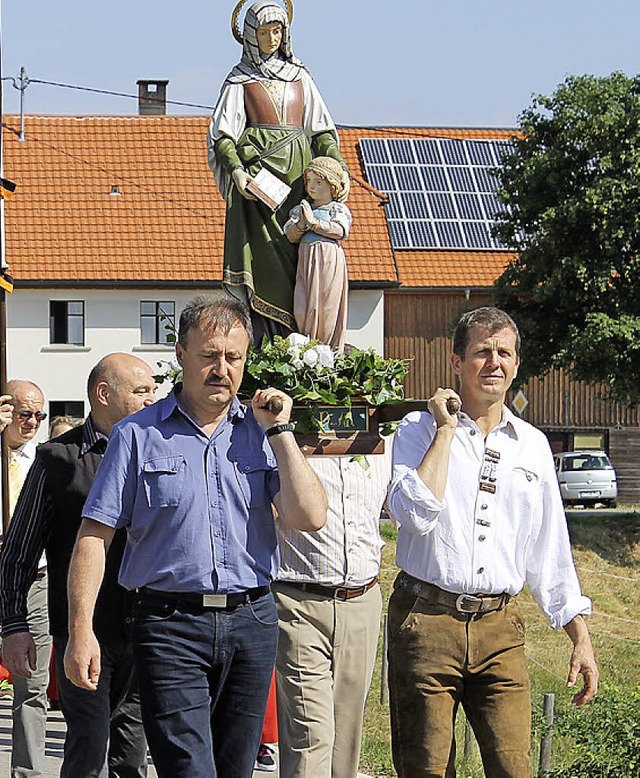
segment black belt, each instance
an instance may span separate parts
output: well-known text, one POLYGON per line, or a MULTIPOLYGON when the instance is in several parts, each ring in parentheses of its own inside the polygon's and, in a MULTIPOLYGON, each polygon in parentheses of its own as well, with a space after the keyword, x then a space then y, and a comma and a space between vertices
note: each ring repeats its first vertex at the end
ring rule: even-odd
POLYGON ((328 586, 307 582, 302 582, 282 581, 283 584, 303 591, 334 599, 347 600, 361 596, 375 586, 379 580, 376 576, 373 580, 360 587, 353 588, 342 586, 328 586))
POLYGON ((416 578, 401 570, 396 580, 394 588, 402 588, 432 604, 440 605, 464 613, 483 613, 500 610, 511 600, 511 594, 503 593, 497 595, 477 594, 458 594, 446 591, 434 585, 416 578))
POLYGON ((162 601, 180 602, 205 608, 218 609, 232 608, 260 598, 269 593, 271 589, 270 585, 253 588, 240 592, 224 594, 177 592, 170 592, 158 590, 147 587, 142 587, 137 590, 146 599, 154 599, 162 601))

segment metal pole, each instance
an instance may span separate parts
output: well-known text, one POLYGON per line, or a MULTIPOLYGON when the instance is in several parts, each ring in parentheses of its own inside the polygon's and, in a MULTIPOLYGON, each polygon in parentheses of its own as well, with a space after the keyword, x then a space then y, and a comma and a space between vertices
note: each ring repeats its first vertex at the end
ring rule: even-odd
POLYGON ((382 659, 381 670, 380 693, 380 701, 382 705, 388 705, 388 658, 387 654, 388 642, 388 619, 387 614, 385 614, 383 623, 382 646, 382 659))
POLYGON ((26 140, 24 126, 25 128, 25 114, 24 110, 25 96, 25 92, 29 82, 29 80, 26 75, 26 71, 24 66, 22 66, 20 72, 20 120, 19 141, 23 142, 26 140))
POLYGON ((554 712, 555 694, 545 694, 543 701, 543 712, 545 727, 544 733, 541 740, 539 766, 539 776, 544 776, 548 774, 551 768, 552 744, 553 736, 552 727, 554 719, 554 712))
MULTIPOLYGON (((9 520, 8 469, 8 452, 5 437, 2 434, 0 445, 0 462, 2 506, 2 521, 3 533, 7 531, 9 520)), ((0 391, 7 379, 6 360, 6 291, 0 287, 0 391)), ((2 37, 1 4, 0 0, 0 177, 4 176, 4 154, 2 128, 3 113, 2 72, 2 37)), ((5 234, 4 201, 0 196, 0 268, 4 270, 6 266, 5 255, 5 234)))

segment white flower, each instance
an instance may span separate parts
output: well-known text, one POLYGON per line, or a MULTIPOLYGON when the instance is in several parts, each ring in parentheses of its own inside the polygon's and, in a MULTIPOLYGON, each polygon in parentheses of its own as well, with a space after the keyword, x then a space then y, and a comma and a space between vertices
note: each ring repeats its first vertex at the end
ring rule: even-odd
POLYGON ((287 339, 291 346, 300 348, 306 345, 311 341, 309 337, 299 333, 291 333, 287 339))
POLYGON ((175 357, 168 362, 169 369, 174 372, 179 373, 182 369, 182 368, 180 364, 175 357))
POLYGON ((302 360, 297 356, 292 359, 292 366, 297 370, 301 369, 302 368, 304 364, 302 360))
POLYGON ((329 345, 321 344, 314 347, 317 352, 319 357, 320 363, 323 367, 334 368, 334 353, 329 345))
POLYGON ((303 361, 306 365, 310 367, 314 367, 318 363, 319 359, 319 355, 314 346, 305 351, 302 357, 303 361))

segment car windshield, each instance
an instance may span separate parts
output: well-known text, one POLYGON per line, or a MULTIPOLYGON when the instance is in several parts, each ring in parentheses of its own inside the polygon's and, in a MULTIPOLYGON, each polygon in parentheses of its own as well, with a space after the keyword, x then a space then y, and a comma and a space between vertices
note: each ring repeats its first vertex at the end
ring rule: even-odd
POLYGON ((562 463, 562 471, 567 472, 586 470, 600 470, 611 469, 611 465, 606 455, 600 454, 577 454, 569 457, 564 457, 562 463))

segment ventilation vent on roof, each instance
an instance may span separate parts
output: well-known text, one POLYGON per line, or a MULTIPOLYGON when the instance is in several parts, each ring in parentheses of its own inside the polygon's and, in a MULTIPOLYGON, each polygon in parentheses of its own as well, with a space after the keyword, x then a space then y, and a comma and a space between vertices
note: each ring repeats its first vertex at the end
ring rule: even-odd
POLYGON ((138 87, 139 111, 140 115, 166 115, 166 91, 169 80, 137 80, 138 87))

